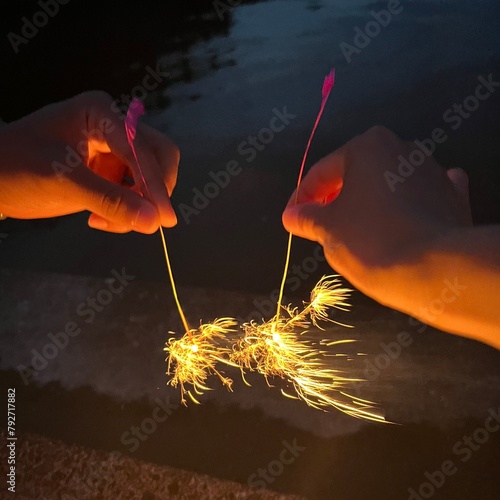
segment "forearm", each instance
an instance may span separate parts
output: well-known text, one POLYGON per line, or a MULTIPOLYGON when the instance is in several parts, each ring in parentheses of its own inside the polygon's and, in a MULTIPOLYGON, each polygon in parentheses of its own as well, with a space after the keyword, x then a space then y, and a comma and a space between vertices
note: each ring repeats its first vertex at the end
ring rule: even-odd
POLYGON ((415 253, 393 268, 385 281, 386 285, 377 289, 383 303, 417 318, 425 323, 445 331, 461 335, 483 342, 500 349, 500 226, 478 226, 453 231, 434 241, 430 247, 415 253))

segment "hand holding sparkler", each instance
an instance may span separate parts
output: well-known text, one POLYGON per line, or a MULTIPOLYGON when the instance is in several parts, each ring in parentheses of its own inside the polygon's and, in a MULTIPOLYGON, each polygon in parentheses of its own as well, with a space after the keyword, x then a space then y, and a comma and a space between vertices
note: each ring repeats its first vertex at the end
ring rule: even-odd
POLYGON ((401 140, 393 133, 382 127, 374 127, 317 163, 306 175, 299 191, 293 194, 283 215, 284 226, 296 235, 322 243, 328 263, 359 290, 383 304, 405 313, 437 328, 485 342, 496 347, 500 346, 498 306, 500 230, 498 226, 472 227, 468 195, 468 176, 459 169, 445 170, 431 157, 426 157, 407 179, 399 174, 398 165, 406 165, 419 149, 401 140), (431 304, 443 294, 454 298, 447 301, 445 310, 436 313, 431 304))
POLYGON ((150 233, 156 231, 160 224, 169 227, 176 223, 176 217, 169 201, 169 195, 175 186, 179 159, 178 149, 166 136, 142 123, 138 129, 137 151, 143 160, 143 171, 152 191, 154 204, 138 195, 127 181, 128 178, 138 180, 138 171, 127 141, 121 117, 112 110, 113 99, 103 92, 84 92, 67 100, 48 105, 0 129, 0 147, 2 154, 0 165, 0 182, 2 189, 0 200, 0 212, 9 217, 23 219, 36 219, 70 214, 86 210, 90 211, 89 225, 95 228, 120 233, 131 231, 150 233))
MULTIPOLYGON (((318 410, 333 407, 353 416, 376 421, 385 421, 373 402, 362 400, 343 391, 345 384, 360 381, 346 376, 330 366, 332 361, 327 359, 327 353, 322 350, 321 345, 332 345, 351 341, 347 340, 333 341, 323 340, 319 342, 308 339, 311 327, 321 328, 321 323, 331 321, 329 314, 332 308, 346 310, 349 306, 347 299, 351 290, 342 287, 336 276, 322 278, 313 289, 310 301, 302 310, 282 305, 283 296, 290 260, 293 235, 290 231, 288 242, 284 268, 275 317, 261 324, 253 322, 242 325, 244 336, 235 346, 231 361, 240 365, 244 381, 244 369, 255 371, 263 375, 268 383, 270 377, 278 377, 293 385, 297 397, 318 410)), ((332 70, 324 80, 321 105, 306 147, 298 176, 297 187, 294 197, 298 201, 306 161, 311 144, 335 81, 335 70, 332 70)))

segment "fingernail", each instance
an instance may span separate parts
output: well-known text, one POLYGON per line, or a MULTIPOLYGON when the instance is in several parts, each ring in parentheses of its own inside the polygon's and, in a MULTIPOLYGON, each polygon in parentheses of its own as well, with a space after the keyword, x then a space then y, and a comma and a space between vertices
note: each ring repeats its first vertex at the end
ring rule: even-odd
POLYGON ((155 207, 148 203, 144 203, 139 210, 135 219, 133 223, 133 227, 141 231, 151 232, 155 230, 157 225, 158 213, 155 207))

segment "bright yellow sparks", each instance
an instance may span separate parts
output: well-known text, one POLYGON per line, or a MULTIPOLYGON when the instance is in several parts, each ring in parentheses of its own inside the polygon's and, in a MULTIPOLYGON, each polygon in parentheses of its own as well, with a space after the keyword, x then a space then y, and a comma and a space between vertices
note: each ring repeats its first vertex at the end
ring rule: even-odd
MULTIPOLYGON (((278 377, 292 384, 296 394, 292 396, 282 391, 285 396, 301 399, 313 408, 325 410, 329 407, 334 407, 352 416, 377 421, 385 421, 374 404, 351 395, 344 391, 346 385, 361 380, 344 376, 340 371, 332 368, 323 346, 334 344, 329 340, 313 341, 307 331, 312 325, 320 327, 320 322, 333 321, 328 315, 331 308, 346 310, 349 306, 347 300, 351 290, 343 288, 335 276, 327 276, 322 278, 312 291, 310 301, 300 312, 298 308, 282 307, 283 313, 260 325, 255 322, 242 325, 244 336, 234 346, 230 361, 240 367, 245 383, 245 370, 256 371, 265 377, 268 384, 271 377, 278 377)), ((345 343, 351 341, 344 340, 336 343, 345 343)))
MULTIPOLYGON (((334 308, 346 311, 349 307, 347 300, 351 290, 342 287, 336 276, 324 276, 312 291, 310 301, 303 309, 282 306, 283 294, 289 267, 293 235, 289 233, 284 272, 278 298, 276 316, 260 325, 254 322, 242 325, 242 337, 236 340, 233 336, 238 332, 238 323, 232 318, 220 318, 209 324, 202 324, 196 329, 190 328, 180 302, 178 295, 163 229, 159 228, 168 273, 176 306, 186 333, 178 340, 171 338, 164 349, 168 354, 167 374, 173 377, 167 382, 174 387, 180 386, 182 404, 186 404, 186 394, 196 403, 200 403, 187 386, 191 386, 194 393, 200 395, 210 389, 206 384, 208 376, 217 375, 224 386, 232 391, 232 380, 216 368, 218 363, 240 368, 244 380, 244 369, 261 373, 269 383, 269 377, 278 377, 293 385, 297 396, 292 396, 282 391, 287 396, 301 399, 314 408, 323 409, 334 407, 350 415, 377 421, 384 421, 373 403, 349 395, 343 390, 346 384, 360 380, 342 376, 341 372, 332 368, 326 359, 329 355, 323 348, 349 342, 349 340, 331 341, 326 339, 319 341, 308 340, 308 331, 312 326, 322 329, 321 324, 329 321, 342 325, 329 317, 330 309, 334 308)), ((153 199, 146 182, 134 146, 137 122, 144 109, 136 99, 129 109, 125 123, 127 138, 135 159, 148 198, 153 199)), ((325 79, 322 92, 322 104, 307 145, 303 158, 297 183, 296 203, 309 148, 335 80, 335 73, 334 69, 325 79)), ((95 142, 90 145, 89 156, 95 155, 103 145, 95 142)))
POLYGON ((334 308, 344 311, 349 311, 350 304, 347 301, 349 295, 352 290, 342 287, 341 283, 336 276, 324 276, 315 286, 311 293, 311 299, 309 304, 304 311, 308 313, 314 326, 322 329, 320 322, 332 322, 342 326, 351 327, 336 321, 329 317, 330 309, 334 308))
POLYGON ((211 375, 217 375, 224 386, 231 390, 233 381, 216 368, 217 363, 232 365, 229 359, 231 350, 225 343, 227 334, 236 333, 237 322, 232 318, 220 318, 209 324, 203 324, 197 329, 188 330, 184 336, 178 340, 170 338, 164 350, 168 353, 168 361, 167 374, 173 377, 167 382, 174 387, 180 386, 182 403, 186 404, 185 394, 189 396, 195 403, 200 403, 190 390, 185 387, 190 385, 197 396, 210 389, 206 384, 207 378, 211 375))

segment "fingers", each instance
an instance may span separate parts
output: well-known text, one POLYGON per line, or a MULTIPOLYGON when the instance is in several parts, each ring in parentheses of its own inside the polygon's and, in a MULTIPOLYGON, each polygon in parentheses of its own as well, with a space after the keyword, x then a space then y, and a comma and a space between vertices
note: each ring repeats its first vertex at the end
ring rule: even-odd
POLYGON ((135 183, 140 186, 141 191, 144 196, 152 201, 157 208, 161 224, 166 227, 170 227, 176 224, 177 219, 169 198, 169 191, 172 191, 175 184, 179 157, 175 147, 168 139, 159 139, 160 133, 152 133, 150 128, 140 124, 134 143, 140 169, 127 139, 123 121, 117 114, 112 112, 111 101, 99 94, 88 107, 89 116, 87 120, 89 124, 100 124, 107 120, 106 125, 100 128, 104 140, 109 147, 111 153, 120 159, 130 170, 133 174, 135 183), (142 179, 141 170, 144 177, 144 183, 142 179), (164 181, 165 176, 168 184, 164 181))
POLYGON ((122 185, 126 176, 129 175, 132 177, 128 168, 119 158, 111 154, 100 154, 89 160, 89 167, 94 173, 111 182, 122 185))
POLYGON ((353 209, 361 211, 369 208, 364 199, 358 200, 353 198, 353 193, 357 189, 362 197, 364 193, 362 187, 370 183, 374 187, 373 179, 380 175, 382 180, 385 161, 378 164, 367 163, 363 156, 373 157, 380 156, 380 143, 386 144, 395 149, 400 142, 393 133, 381 126, 376 126, 361 135, 351 139, 348 143, 315 164, 305 176, 297 191, 293 193, 283 214, 282 221, 287 230, 298 236, 319 242, 324 246, 337 245, 340 232, 345 230, 345 223, 341 214, 350 213, 353 209))
POLYGON ((283 214, 282 219, 283 224, 286 230, 297 236, 314 241, 320 242, 324 241, 324 232, 320 221, 323 219, 323 212, 325 207, 317 203, 305 203, 288 207, 283 214))
POLYGON ((177 223, 177 219, 169 198, 167 188, 163 180, 163 174, 159 164, 152 150, 151 150, 139 130, 134 141, 137 156, 144 178, 141 176, 137 178, 134 175, 134 180, 139 187, 144 197, 151 199, 156 206, 160 216, 161 224, 166 227, 172 227, 177 223), (145 181, 146 186, 143 186, 145 181))
POLYGON ((170 139, 160 132, 144 124, 139 124, 139 133, 142 135, 154 154, 160 169, 164 184, 167 188, 168 195, 171 196, 177 181, 178 169, 180 158, 180 153, 178 148, 170 139))
MULTIPOLYGON (((89 217, 88 222, 89 227, 100 230, 113 233, 122 234, 128 233, 133 230, 129 224, 122 224, 111 222, 108 220, 95 214, 91 214, 89 217)), ((143 232, 146 234, 151 234, 151 231, 147 230, 143 232)), ((141 230, 137 232, 142 232, 141 230)))
MULTIPOLYGON (((134 142, 139 167, 136 160, 126 139, 125 131, 120 129, 108 135, 106 139, 110 146, 111 152, 122 158, 134 174, 134 181, 140 187, 142 194, 156 205, 159 213, 161 224, 166 227, 170 227, 175 225, 177 221, 175 213, 171 205, 166 186, 163 179, 163 173, 153 152, 150 148, 140 132, 138 131, 134 142)), ((122 129, 124 124, 120 122, 122 129)))
POLYGON ((328 236, 323 223, 326 217, 326 211, 327 205, 337 198, 342 189, 345 172, 345 165, 344 158, 341 152, 335 152, 321 160, 311 168, 302 181, 298 189, 292 195, 282 216, 282 222, 287 230, 297 236, 323 243, 328 236))
POLYGON ((296 204, 314 202, 322 204, 326 204, 334 200, 339 194, 342 188, 345 171, 345 164, 343 155, 339 150, 322 159, 310 169, 303 179, 298 189, 293 193, 287 206, 287 208, 296 204))
POLYGON ((75 183, 74 187, 76 196, 80 205, 94 214, 89 219, 89 225, 96 229, 122 233, 133 231, 150 234, 158 229, 160 222, 158 211, 152 203, 127 188, 108 181, 95 174, 83 165, 74 172, 75 183))

